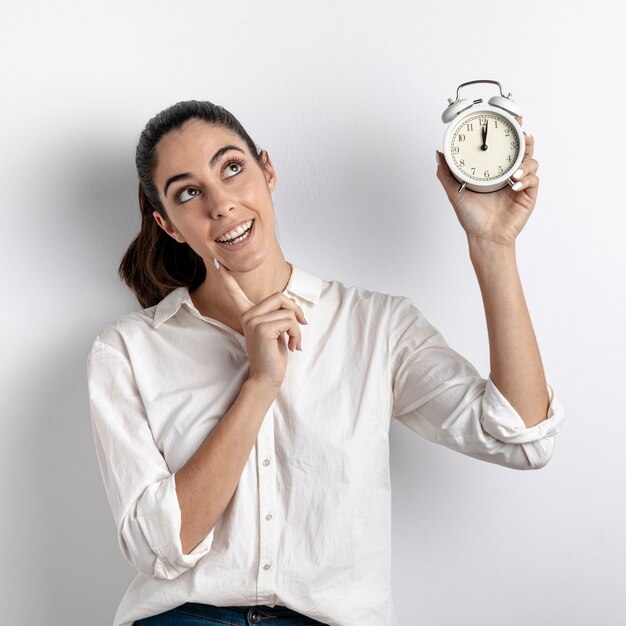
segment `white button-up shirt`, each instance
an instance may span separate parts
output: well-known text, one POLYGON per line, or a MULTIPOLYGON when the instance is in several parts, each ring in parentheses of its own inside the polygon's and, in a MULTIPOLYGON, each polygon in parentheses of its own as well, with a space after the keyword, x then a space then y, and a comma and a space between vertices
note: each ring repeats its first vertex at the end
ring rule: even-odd
POLYGON ((410 299, 327 281, 294 267, 284 293, 301 305, 309 324, 301 326, 303 351, 289 352, 286 375, 277 396, 267 412, 230 504, 211 532, 190 554, 183 554, 180 540, 181 514, 176 493, 176 472, 185 464, 232 405, 249 373, 245 337, 223 323, 198 313, 185 287, 177 288, 155 306, 122 317, 99 333, 87 358, 91 416, 98 459, 124 557, 139 571, 120 603, 113 625, 131 626, 134 620, 160 613, 189 601, 217 605, 282 605, 333 626, 391 626, 396 623, 391 602, 389 427, 394 418, 429 440, 479 459, 519 469, 539 468, 549 461, 564 411, 549 384, 549 418, 529 429, 490 378, 483 379, 473 365, 451 348, 410 299))

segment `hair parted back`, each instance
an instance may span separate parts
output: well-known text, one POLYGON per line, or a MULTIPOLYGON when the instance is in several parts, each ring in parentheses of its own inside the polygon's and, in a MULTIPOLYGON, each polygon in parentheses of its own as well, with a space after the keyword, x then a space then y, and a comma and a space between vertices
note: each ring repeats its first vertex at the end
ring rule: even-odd
POLYGON ((190 100, 176 103, 150 119, 140 136, 136 151, 136 165, 139 181, 138 197, 142 220, 139 232, 126 251, 119 266, 119 275, 134 293, 142 307, 146 308, 156 304, 175 288, 185 286, 192 290, 201 284, 207 275, 203 259, 185 243, 179 243, 167 234, 156 222, 153 215, 154 210, 170 221, 160 199, 154 181, 154 173, 157 165, 156 148, 160 140, 171 131, 179 129, 188 120, 197 119, 229 129, 238 135, 246 144, 252 155, 262 167, 261 153, 239 121, 225 108, 207 101, 190 100))

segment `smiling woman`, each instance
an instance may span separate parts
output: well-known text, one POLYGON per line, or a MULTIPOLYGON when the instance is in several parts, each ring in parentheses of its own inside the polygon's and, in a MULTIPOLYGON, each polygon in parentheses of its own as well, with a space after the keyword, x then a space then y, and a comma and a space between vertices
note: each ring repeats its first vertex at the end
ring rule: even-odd
MULTIPOLYGON (((185 286, 195 289, 206 280, 206 260, 215 252, 198 240, 208 229, 197 223, 200 211, 207 201, 199 199, 213 192, 212 187, 232 188, 233 184, 228 179, 239 176, 245 169, 255 167, 257 176, 264 171, 274 173, 267 152, 258 151, 255 144, 238 120, 224 108, 205 101, 184 101, 166 109, 150 120, 141 134, 136 153, 136 165, 139 178, 139 203, 142 217, 141 230, 129 247, 120 264, 119 274, 135 294, 142 306, 148 307, 157 303, 174 288, 185 286), (202 204, 193 214, 188 203, 202 204), (206 180, 211 173, 211 181, 206 180)), ((214 241, 236 226, 231 216, 213 221, 214 241)))
MULTIPOLYGON (((120 273, 144 308, 109 325, 96 338, 88 358, 89 397, 96 448, 123 555, 138 572, 117 609, 114 626, 158 626, 226 623, 243 626, 268 621, 274 626, 396 626, 391 591, 391 502, 389 430, 394 418, 427 439, 477 459, 519 469, 538 469, 549 461, 564 410, 545 381, 512 259, 500 236, 486 241, 484 228, 472 251, 486 306, 495 374, 524 412, 524 419, 490 377, 485 379, 463 356, 453 350, 408 298, 325 280, 286 262, 276 236, 272 197, 277 176, 267 151, 260 151, 230 112, 209 102, 178 102, 149 121, 140 138, 136 155, 142 225, 120 264, 120 273)), ((505 220, 518 193, 506 188, 485 207, 480 198, 452 196, 458 210, 493 225, 493 207, 503 214, 503 231, 511 232, 505 220)), ((452 184, 441 164, 437 173, 450 189, 452 184)), ((536 180, 525 176, 529 202, 536 180)), ((525 166, 530 173, 537 170, 529 155, 525 166)))

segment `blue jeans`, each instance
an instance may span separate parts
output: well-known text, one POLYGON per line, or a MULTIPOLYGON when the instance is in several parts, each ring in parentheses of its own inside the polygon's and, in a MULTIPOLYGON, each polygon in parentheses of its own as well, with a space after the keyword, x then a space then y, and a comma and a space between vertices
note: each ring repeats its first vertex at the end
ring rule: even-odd
POLYGON ((221 626, 225 625, 236 626, 251 626, 263 622, 265 626, 329 626, 284 607, 278 605, 272 608, 264 605, 239 607, 217 607, 210 605, 189 602, 163 613, 135 621, 133 626, 221 626))

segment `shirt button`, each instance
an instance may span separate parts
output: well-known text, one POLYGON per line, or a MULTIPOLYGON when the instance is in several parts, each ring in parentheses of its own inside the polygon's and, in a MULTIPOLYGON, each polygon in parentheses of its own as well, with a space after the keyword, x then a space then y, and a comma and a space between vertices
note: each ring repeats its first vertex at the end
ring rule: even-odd
POLYGON ((266 520, 269 521, 272 519, 272 514, 268 513, 265 517, 266 520))
POLYGON ((262 463, 263 463, 264 466, 268 466, 270 463, 270 459, 266 458, 267 459, 264 459, 262 463))
POLYGON ((269 565, 271 564, 267 563, 263 566, 263 569, 267 571, 268 570, 269 570, 271 566, 269 565))

